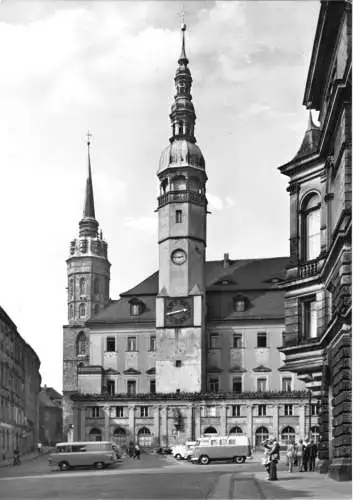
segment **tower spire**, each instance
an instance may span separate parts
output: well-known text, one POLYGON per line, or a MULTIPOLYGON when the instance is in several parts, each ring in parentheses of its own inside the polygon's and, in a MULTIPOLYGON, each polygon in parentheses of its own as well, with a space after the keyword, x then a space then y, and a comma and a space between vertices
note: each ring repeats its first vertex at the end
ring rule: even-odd
POLYGON ((90 153, 91 139, 92 135, 88 130, 87 135, 88 166, 88 173, 86 183, 85 195, 83 211, 83 217, 79 224, 80 231, 79 234, 81 236, 86 236, 97 237, 98 223, 95 218, 94 198, 93 189, 92 177, 91 162, 90 153))

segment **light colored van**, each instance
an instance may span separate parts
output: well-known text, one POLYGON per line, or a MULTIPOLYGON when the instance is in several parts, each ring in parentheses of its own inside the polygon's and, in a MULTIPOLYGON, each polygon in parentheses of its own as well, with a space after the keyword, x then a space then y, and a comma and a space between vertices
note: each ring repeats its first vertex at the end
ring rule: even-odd
POLYGON ((196 446, 193 451, 191 462, 198 463, 205 465, 211 461, 222 460, 231 460, 236 463, 244 463, 247 457, 251 456, 251 450, 249 438, 241 435, 231 435, 233 436, 218 437, 202 438, 196 441, 196 446))
POLYGON ((192 441, 188 441, 184 444, 177 445, 173 447, 173 456, 178 460, 185 459, 190 460, 191 457, 195 446, 196 442, 192 441))
POLYGON ((114 443, 107 441, 93 441, 88 442, 64 442, 56 444, 56 450, 49 456, 48 463, 51 468, 55 468, 57 467, 62 471, 64 471, 74 467, 84 467, 93 466, 98 469, 102 469, 114 463, 120 458, 118 454, 116 445, 114 443))

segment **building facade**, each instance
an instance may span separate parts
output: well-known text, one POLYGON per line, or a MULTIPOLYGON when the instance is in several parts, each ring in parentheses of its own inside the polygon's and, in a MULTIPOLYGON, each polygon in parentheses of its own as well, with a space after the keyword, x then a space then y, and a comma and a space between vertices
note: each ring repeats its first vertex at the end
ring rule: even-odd
POLYGON ((34 450, 38 439, 39 414, 38 401, 41 378, 39 371, 40 361, 34 350, 25 342, 19 334, 16 326, 4 310, 0 306, 0 454, 0 458, 12 456, 13 450, 17 448, 23 453, 34 450))
POLYGON ((63 440, 62 395, 50 387, 44 386, 39 393, 39 441, 44 445, 51 446, 63 440))
POLYGON ((322 473, 328 471, 333 478, 341 480, 351 479, 351 301, 351 56, 351 3, 343 1, 332 2, 322 1, 304 97, 304 104, 308 109, 318 111, 320 126, 315 125, 310 114, 309 124, 301 147, 294 159, 280 168, 281 172, 289 177, 290 211, 290 260, 285 287, 286 328, 282 350, 285 355, 285 367, 298 375, 307 385, 312 394, 320 398, 320 436, 319 455, 322 473))
POLYGON ((284 281, 288 258, 230 260, 228 253, 218 261, 206 261, 207 176, 204 158, 195 138, 195 112, 191 96, 192 80, 185 49, 185 24, 182 28, 182 47, 175 78, 176 93, 170 114, 172 135, 160 158, 158 176, 160 191, 157 203, 159 222, 159 270, 114 301, 109 300, 109 265, 106 242, 101 238, 95 217, 89 147, 88 171, 83 218, 79 225, 79 237, 72 242, 68 262, 68 325, 64 326, 64 431, 69 439, 113 439, 122 442, 139 440, 140 444, 162 446, 212 433, 224 434, 232 432, 248 434, 254 447, 267 436, 275 434, 285 443, 291 437, 304 438, 311 426, 313 434, 318 434, 316 401, 305 390, 305 384, 284 367, 283 356, 279 351, 284 327, 284 293, 280 286, 284 281))

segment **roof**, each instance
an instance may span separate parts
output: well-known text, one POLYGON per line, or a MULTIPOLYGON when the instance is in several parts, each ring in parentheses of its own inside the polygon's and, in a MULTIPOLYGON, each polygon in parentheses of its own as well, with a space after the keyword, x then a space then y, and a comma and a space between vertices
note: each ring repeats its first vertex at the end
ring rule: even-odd
MULTIPOLYGON (((286 269, 289 263, 289 257, 273 257, 275 258, 230 260, 228 265, 224 267, 224 260, 206 262, 206 289, 207 321, 283 318, 284 314, 284 293, 278 286, 285 278, 286 269), (247 305, 245 312, 235 312, 233 303, 236 297, 245 298, 247 305)), ((129 290, 121 294, 120 300, 111 301, 106 308, 88 321, 87 325, 114 323, 134 326, 146 323, 155 324, 155 302, 158 291, 158 271, 157 271, 129 290), (137 298, 143 303, 141 315, 135 316, 130 315, 130 302, 137 298)))

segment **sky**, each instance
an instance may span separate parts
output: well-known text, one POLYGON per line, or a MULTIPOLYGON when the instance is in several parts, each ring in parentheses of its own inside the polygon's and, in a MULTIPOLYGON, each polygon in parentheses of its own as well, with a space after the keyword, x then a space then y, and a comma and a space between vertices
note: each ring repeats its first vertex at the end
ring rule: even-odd
MULTIPOLYGON (((69 243, 78 233, 78 223, 82 216, 87 163, 86 132, 93 133, 91 149, 96 216, 108 245, 109 260, 112 264, 110 295, 113 300, 155 271, 158 265, 157 214, 158 183, 156 174, 160 155, 171 134, 169 115, 174 93, 174 77, 181 45, 180 16, 184 4, 178 1, 33 1, 1 0, 0 5, 0 202, 2 241, 0 248, 0 304, 15 323, 21 335, 36 351, 41 361, 42 383, 62 391, 62 326, 67 323, 66 260, 69 256, 69 243)), ((197 117, 195 134, 206 161, 209 211, 207 234, 207 259, 221 259, 227 252, 232 259, 289 255, 289 197, 286 191, 287 180, 276 168, 293 158, 300 146, 308 122, 308 111, 301 105, 320 5, 319 1, 296 1, 185 2, 186 48, 193 80, 192 94, 197 117)))

